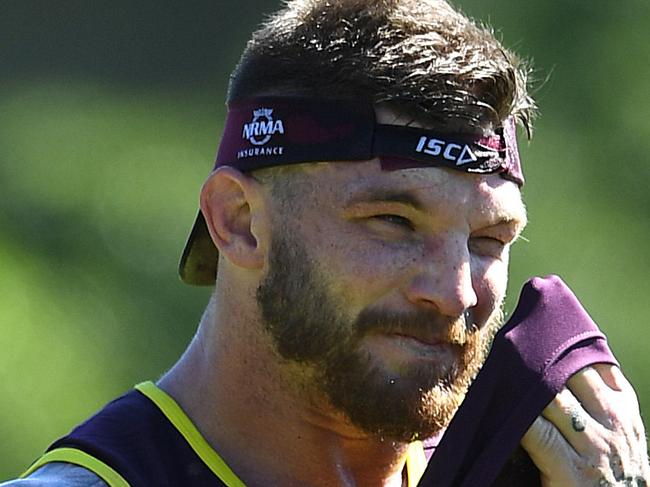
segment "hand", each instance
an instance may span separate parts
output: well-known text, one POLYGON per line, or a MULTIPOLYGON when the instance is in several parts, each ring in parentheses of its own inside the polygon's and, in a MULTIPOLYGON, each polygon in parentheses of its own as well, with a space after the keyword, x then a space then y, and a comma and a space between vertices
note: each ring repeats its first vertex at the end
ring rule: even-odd
POLYGON ((541 482, 544 487, 621 486, 646 487, 650 482, 646 437, 635 392, 618 368, 612 365, 598 364, 582 370, 570 378, 567 385, 542 412, 522 439, 522 445, 527 451, 541 473, 541 482))

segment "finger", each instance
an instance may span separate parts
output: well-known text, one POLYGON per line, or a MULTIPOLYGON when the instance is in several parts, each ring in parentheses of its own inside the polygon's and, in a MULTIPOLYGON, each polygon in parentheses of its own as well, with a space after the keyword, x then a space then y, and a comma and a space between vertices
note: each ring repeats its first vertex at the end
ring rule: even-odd
POLYGON ((605 382, 603 378, 595 368, 591 367, 586 367, 571 377, 567 383, 567 387, 578 400, 586 411, 597 421, 609 430, 615 429, 615 424, 613 418, 617 414, 612 410, 614 406, 620 411, 620 400, 616 400, 614 392, 605 382))
POLYGON ((645 444, 645 432, 640 413, 638 400, 632 387, 619 369, 608 364, 598 364, 593 367, 587 367, 570 378, 568 382, 568 387, 584 408, 593 418, 610 431, 625 438, 630 451, 642 451, 641 446, 645 444))
POLYGON ((612 389, 618 391, 623 391, 632 386, 627 381, 618 367, 610 364, 594 364, 593 367, 601 377, 605 383, 607 385, 612 389))
POLYGON ((565 388, 559 393, 555 397, 543 411, 542 415, 556 427, 561 434, 579 455, 587 454, 594 446, 600 450, 605 447, 604 428, 586 411, 578 400, 569 389, 565 388))
POLYGON ((578 454, 551 422, 540 415, 533 423, 521 440, 521 445, 527 452, 539 470, 544 479, 558 478, 570 480, 574 478, 574 471, 573 466, 577 464, 580 458, 578 454))
POLYGON ((584 369, 570 379, 568 385, 571 391, 588 413, 607 429, 607 433, 602 438, 609 446, 607 455, 609 460, 610 470, 617 481, 627 478, 626 473, 647 471, 647 451, 644 428, 639 411, 638 401, 634 390, 618 368, 605 364, 599 364, 584 369))
POLYGON ((606 364, 597 364, 593 366, 601 376, 604 382, 614 389, 619 389, 614 394, 620 405, 622 421, 618 429, 618 433, 624 436, 629 446, 630 456, 632 463, 636 466, 638 470, 645 472, 644 475, 647 478, 649 472, 647 443, 644 425, 641 416, 639 402, 633 387, 621 371, 619 367, 606 364))
POLYGON ((619 401, 624 400, 629 413, 640 414, 640 409, 638 399, 635 391, 632 385, 624 375, 619 367, 609 364, 594 364, 592 367, 598 374, 604 383, 615 393, 622 393, 624 398, 617 397, 619 401))
POLYGON ((645 429, 641 418, 639 401, 635 391, 631 384, 623 374, 619 367, 606 364, 596 364, 594 367, 603 378, 604 382, 620 389, 625 399, 618 399, 627 406, 626 417, 630 418, 632 422, 633 435, 636 441, 640 443, 646 444, 645 429))

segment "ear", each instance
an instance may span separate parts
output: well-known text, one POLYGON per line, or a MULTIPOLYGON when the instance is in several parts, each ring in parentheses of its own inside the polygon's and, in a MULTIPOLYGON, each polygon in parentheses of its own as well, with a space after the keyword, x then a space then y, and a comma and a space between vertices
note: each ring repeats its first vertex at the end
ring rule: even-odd
POLYGON ((249 269, 258 269, 263 267, 265 255, 261 221, 265 209, 261 184, 253 178, 242 173, 236 169, 224 166, 217 169, 212 173, 202 187, 200 199, 200 206, 212 239, 222 256, 238 267, 249 269))

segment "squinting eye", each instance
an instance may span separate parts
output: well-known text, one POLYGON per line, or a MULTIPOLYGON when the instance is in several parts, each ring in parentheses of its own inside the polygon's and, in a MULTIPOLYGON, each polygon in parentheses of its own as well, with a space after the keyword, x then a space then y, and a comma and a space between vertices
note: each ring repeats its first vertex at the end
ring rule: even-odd
POLYGON ((507 245, 506 243, 498 239, 491 237, 481 236, 483 237, 471 237, 469 241, 469 249, 470 251, 479 255, 494 257, 500 257, 507 245))
POLYGON ((410 220, 406 218, 399 215, 389 214, 385 214, 381 215, 377 215, 372 217, 374 219, 409 229, 409 230, 413 230, 414 226, 410 220))

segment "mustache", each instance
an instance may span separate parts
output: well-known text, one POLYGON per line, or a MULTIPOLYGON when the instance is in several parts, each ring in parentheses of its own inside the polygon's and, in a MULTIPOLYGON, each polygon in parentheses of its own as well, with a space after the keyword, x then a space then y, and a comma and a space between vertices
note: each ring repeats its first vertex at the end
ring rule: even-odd
POLYGON ((462 346, 466 345, 470 338, 480 330, 473 320, 472 315, 469 311, 458 317, 450 317, 439 313, 434 310, 420 310, 412 312, 400 312, 366 309, 361 312, 355 321, 355 330, 359 336, 372 333, 396 334, 415 337, 426 342, 442 342, 462 346))

